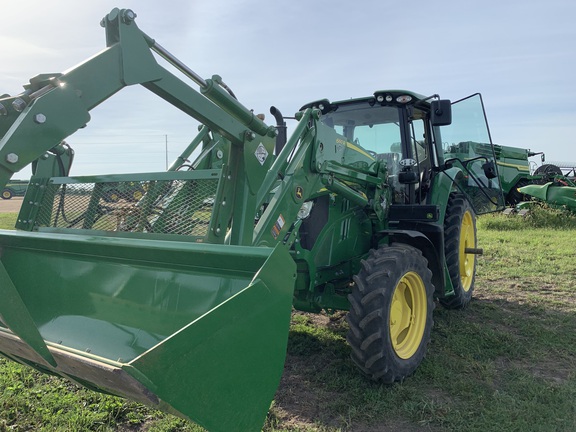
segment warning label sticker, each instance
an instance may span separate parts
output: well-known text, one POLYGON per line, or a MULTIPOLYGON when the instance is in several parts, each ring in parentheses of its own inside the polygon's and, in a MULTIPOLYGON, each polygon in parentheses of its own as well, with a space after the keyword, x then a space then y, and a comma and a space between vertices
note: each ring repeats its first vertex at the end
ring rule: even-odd
POLYGON ((271 232, 275 240, 278 236, 281 230, 285 223, 285 221, 282 215, 280 214, 274 226, 273 227, 271 232))
POLYGON ((269 154, 266 149, 262 143, 260 143, 256 149, 255 154, 256 157, 262 166, 264 164, 269 154))

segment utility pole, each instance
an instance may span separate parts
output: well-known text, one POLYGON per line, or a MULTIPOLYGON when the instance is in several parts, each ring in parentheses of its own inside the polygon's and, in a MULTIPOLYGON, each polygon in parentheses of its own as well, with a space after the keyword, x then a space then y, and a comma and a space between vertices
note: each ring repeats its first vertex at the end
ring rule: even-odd
POLYGON ((168 168, 168 142, 167 135, 165 135, 165 169, 167 172, 168 168))

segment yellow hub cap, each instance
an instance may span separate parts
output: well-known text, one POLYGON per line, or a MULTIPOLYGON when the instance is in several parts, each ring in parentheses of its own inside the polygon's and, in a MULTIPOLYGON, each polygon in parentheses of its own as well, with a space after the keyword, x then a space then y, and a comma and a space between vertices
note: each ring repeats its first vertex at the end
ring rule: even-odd
POLYGON ((459 267, 462 287, 466 293, 470 289, 474 275, 475 259, 475 255, 471 254, 466 254, 465 249, 468 248, 476 248, 476 243, 473 220, 472 215, 470 211, 466 211, 463 216, 460 233, 459 256, 459 267))
POLYGON ((424 284, 420 276, 414 272, 409 272, 404 275, 395 288, 392 300, 390 315, 390 333, 392 346, 396 354, 403 359, 408 359, 414 355, 420 346, 423 336, 426 322, 427 312, 427 298, 424 284))

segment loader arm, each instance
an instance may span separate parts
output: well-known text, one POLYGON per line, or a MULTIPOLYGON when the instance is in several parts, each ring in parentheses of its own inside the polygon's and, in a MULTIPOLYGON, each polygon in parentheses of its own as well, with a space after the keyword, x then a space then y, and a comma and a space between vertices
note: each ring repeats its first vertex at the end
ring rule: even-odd
MULTIPOLYGON (((139 30, 135 23, 126 21, 127 10, 114 10, 102 20, 106 30, 108 47, 93 57, 61 74, 43 74, 32 78, 22 94, 1 99, 0 133, 3 137, 1 143, 2 159, 0 163, 7 171, 16 172, 53 147, 77 130, 85 126, 90 119, 89 111, 128 85, 142 84, 178 108, 201 121, 212 129, 217 130, 239 146, 243 143, 246 127, 229 115, 223 115, 223 111, 156 62, 152 49, 157 46, 155 41, 139 30), (6 155, 13 152, 17 157, 7 162, 6 155)), ((212 80, 202 80, 207 88, 212 80)))
POLYGON ((106 49, 62 74, 43 74, 32 78, 22 94, 0 98, 0 184, 3 188, 13 174, 32 163, 33 173, 14 231, 0 231, 0 353, 8 358, 69 379, 90 388, 136 400, 195 421, 212 431, 259 431, 283 372, 297 266, 281 241, 270 242, 266 247, 254 247, 254 225, 261 198, 259 191, 274 160, 276 128, 267 125, 237 100, 218 75, 203 80, 137 27, 133 11, 114 9, 101 21, 106 33, 106 49), (69 177, 74 152, 63 140, 90 122, 90 111, 125 87, 139 84, 203 124, 199 134, 167 172, 69 177), (198 91, 156 62, 159 55, 200 87, 198 91), (202 147, 200 156, 185 170, 178 170, 197 147, 202 147))
POLYGON ((268 172, 259 196, 259 204, 264 198, 264 191, 271 195, 265 211, 255 228, 253 244, 257 246, 271 246, 280 241, 289 249, 292 245, 298 228, 303 219, 298 213, 308 200, 322 193, 331 193, 340 195, 361 208, 365 208, 369 212, 374 211, 380 223, 384 223, 386 205, 382 206, 382 202, 390 201, 386 166, 364 150, 348 142, 332 128, 328 127, 320 121, 321 111, 309 108, 297 114, 299 124, 268 172), (294 154, 290 159, 289 154, 294 154))
POLYGON ((256 210, 255 194, 271 162, 271 156, 258 167, 255 158, 245 159, 244 154, 254 154, 261 145, 270 156, 273 152, 276 129, 265 124, 227 92, 219 76, 204 80, 185 67, 174 57, 137 27, 132 11, 115 9, 101 21, 106 30, 107 48, 90 59, 62 74, 45 74, 32 78, 21 95, 0 99, 0 187, 4 187, 13 174, 46 154, 54 153, 64 139, 86 125, 90 119, 89 111, 128 85, 140 84, 201 123, 231 143, 230 176, 237 179, 231 201, 242 217, 235 223, 232 244, 251 244, 251 228, 256 210), (200 92, 194 89, 156 62, 153 51, 184 72, 200 86, 200 92))

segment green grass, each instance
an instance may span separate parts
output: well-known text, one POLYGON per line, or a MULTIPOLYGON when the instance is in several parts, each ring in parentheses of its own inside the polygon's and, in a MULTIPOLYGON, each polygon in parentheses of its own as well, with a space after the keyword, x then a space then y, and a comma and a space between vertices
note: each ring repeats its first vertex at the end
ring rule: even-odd
POLYGON ((17 218, 18 214, 16 213, 0 213, 0 228, 5 229, 12 229, 15 225, 17 218))
POLYGON ((490 230, 506 231, 515 230, 524 230, 533 228, 564 229, 576 229, 576 213, 566 209, 556 208, 552 208, 543 203, 534 202, 529 204, 526 216, 521 217, 517 215, 505 216, 498 214, 484 216, 480 220, 480 225, 484 228, 490 230))
MULTIPOLYGON (((365 379, 351 363, 345 338, 347 327, 343 314, 328 315, 293 314, 285 372, 265 427, 265 432, 300 431, 304 432, 369 431, 576 431, 576 262, 575 251, 576 227, 569 216, 550 212, 548 221, 543 213, 534 219, 484 215, 478 222, 479 241, 485 252, 478 262, 475 297, 470 307, 462 311, 448 311, 437 305, 434 315, 435 323, 427 356, 413 377, 397 385, 382 386, 365 379)), ((202 431, 197 427, 184 421, 117 398, 79 389, 63 380, 38 374, 27 367, 0 359, 0 431, 56 430, 133 431, 202 431)), ((0 214, 0 224, 7 220, 0 214)))

